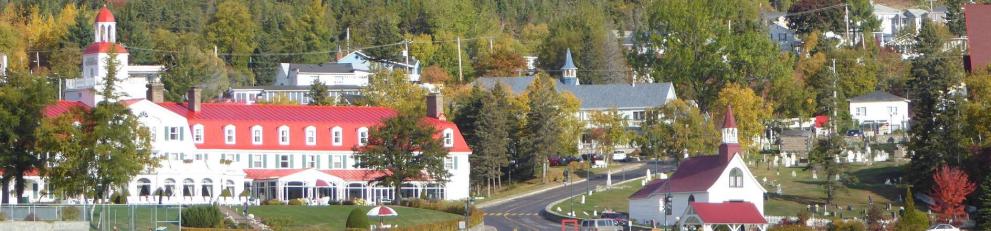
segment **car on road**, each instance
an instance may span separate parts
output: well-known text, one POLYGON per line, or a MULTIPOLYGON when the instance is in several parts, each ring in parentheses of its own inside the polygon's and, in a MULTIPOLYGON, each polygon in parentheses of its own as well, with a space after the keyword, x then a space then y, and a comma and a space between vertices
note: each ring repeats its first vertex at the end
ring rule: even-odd
POLYGON ((619 223, 612 219, 591 219, 587 220, 583 220, 581 224, 581 231, 624 231, 623 227, 619 223))
POLYGON ((621 151, 614 151, 612 155, 612 160, 615 161, 624 161, 627 159, 627 155, 625 152, 621 151))
POLYGON ((600 218, 607 219, 611 219, 617 222, 620 226, 625 226, 629 220, 629 216, 627 213, 617 212, 603 212, 600 216, 600 218))
POLYGON ((960 229, 949 224, 937 224, 932 226, 926 231, 960 231, 960 229))
POLYGON ((862 131, 860 130, 848 130, 846 134, 847 136, 854 137, 862 137, 864 135, 862 131))

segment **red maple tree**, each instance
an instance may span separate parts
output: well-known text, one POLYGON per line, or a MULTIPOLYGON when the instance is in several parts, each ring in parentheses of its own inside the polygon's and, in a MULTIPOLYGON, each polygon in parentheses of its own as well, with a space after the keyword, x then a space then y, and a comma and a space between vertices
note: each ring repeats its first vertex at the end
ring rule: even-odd
POLYGON ((940 221, 948 221, 952 219, 956 222, 961 220, 956 218, 966 218, 967 214, 964 211, 964 207, 962 203, 971 192, 975 191, 975 184, 968 179, 968 174, 958 168, 943 165, 933 175, 934 183, 931 194, 936 202, 932 208, 934 212, 938 213, 940 221))

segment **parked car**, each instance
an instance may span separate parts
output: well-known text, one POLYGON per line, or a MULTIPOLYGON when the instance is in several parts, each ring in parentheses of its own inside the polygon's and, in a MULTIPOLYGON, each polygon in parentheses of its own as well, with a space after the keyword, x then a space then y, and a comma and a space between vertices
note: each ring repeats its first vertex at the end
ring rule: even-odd
POLYGON ((856 137, 862 137, 864 135, 862 131, 860 130, 848 130, 846 134, 847 136, 856 137))
POLYGON ((949 224, 937 224, 932 226, 926 231, 960 231, 960 229, 949 224))
POLYGON ((624 231, 623 227, 614 220, 612 219, 592 219, 588 220, 583 220, 581 224, 581 231, 624 231))
POLYGON ((548 161, 551 166, 565 166, 569 164, 574 161, 578 161, 576 157, 568 156, 548 156, 548 161))
POLYGON ((612 160, 615 161, 624 161, 627 159, 627 155, 625 152, 621 151, 614 151, 612 155, 612 160))
POLYGON ((600 216, 600 218, 607 219, 611 219, 617 222, 619 225, 624 226, 628 223, 629 219, 629 215, 625 213, 615 212, 603 212, 600 216))
POLYGON ((596 160, 601 160, 603 159, 602 155, 598 154, 582 154, 581 159, 585 161, 596 160))

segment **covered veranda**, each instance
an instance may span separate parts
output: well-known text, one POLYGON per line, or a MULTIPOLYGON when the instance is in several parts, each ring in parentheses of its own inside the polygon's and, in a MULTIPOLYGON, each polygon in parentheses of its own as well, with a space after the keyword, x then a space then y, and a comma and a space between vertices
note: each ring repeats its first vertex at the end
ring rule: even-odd
POLYGON ((686 210, 683 219, 679 220, 678 225, 680 230, 701 231, 713 231, 720 227, 725 227, 729 230, 734 231, 763 231, 767 229, 767 222, 761 212, 752 203, 746 202, 699 203, 693 201, 686 210))

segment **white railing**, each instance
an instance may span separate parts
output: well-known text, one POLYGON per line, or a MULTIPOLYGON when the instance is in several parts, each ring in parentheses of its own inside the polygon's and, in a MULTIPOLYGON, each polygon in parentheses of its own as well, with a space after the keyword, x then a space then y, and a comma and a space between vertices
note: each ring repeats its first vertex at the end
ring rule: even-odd
POLYGON ((65 85, 66 89, 79 89, 90 88, 94 86, 95 84, 95 79, 91 78, 78 78, 74 79, 66 79, 65 85))

